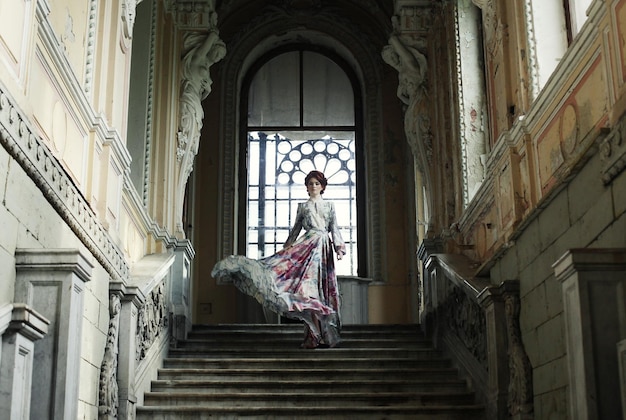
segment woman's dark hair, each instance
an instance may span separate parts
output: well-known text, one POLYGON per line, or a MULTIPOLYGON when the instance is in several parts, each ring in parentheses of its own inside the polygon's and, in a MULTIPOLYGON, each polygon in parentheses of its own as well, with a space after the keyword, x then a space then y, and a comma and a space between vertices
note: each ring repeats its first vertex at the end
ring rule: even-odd
POLYGON ((322 186, 322 190, 319 194, 323 194, 328 182, 323 173, 319 171, 315 170, 309 172, 305 178, 305 186, 308 185, 309 179, 314 178, 318 180, 322 186))

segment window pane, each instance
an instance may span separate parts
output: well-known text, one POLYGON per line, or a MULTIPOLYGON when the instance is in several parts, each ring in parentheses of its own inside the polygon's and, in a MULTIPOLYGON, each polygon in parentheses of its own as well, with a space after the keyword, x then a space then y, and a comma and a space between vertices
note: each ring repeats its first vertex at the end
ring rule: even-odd
POLYGON ((354 125, 355 121, 354 114, 354 94, 350 81, 344 71, 334 62, 321 54, 306 51, 303 56, 303 122, 304 126, 354 125))
POLYGON ((249 229, 248 232, 248 243, 251 244, 257 244, 258 242, 258 231, 251 229, 249 229))
POLYGON ((258 259, 259 257, 259 255, 258 250, 256 245, 257 244, 248 246, 247 256, 254 259, 258 259))
MULTIPOLYGON (((255 162, 259 162, 260 158, 259 157, 259 144, 257 140, 250 136, 249 145, 248 152, 249 150, 249 160, 251 163, 255 162)), ((249 185, 259 185, 259 174, 258 170, 251 170, 249 174, 249 185)))
POLYGON ((258 201, 249 201, 248 206, 248 224, 249 226, 254 228, 258 227, 259 218, 258 211, 258 201))
MULTIPOLYGON (((335 206, 338 226, 346 243, 348 256, 337 266, 337 274, 354 275, 357 269, 356 242, 356 189, 354 171, 354 132, 313 133, 309 132, 294 132, 268 133, 259 132, 257 138, 280 139, 265 148, 266 158, 260 157, 260 162, 272 162, 271 169, 250 163, 250 170, 263 171, 266 176, 263 200, 264 212, 260 221, 258 212, 261 205, 250 199, 256 191, 251 186, 249 191, 249 230, 259 226, 258 247, 267 257, 281 248, 294 222, 297 211, 297 204, 309 199, 303 180, 309 171, 315 169, 324 172, 328 180, 328 185, 323 198, 332 200, 335 206)), ((250 233, 248 238, 257 238, 250 233)), ((252 142, 256 136, 249 136, 252 142)))
MULTIPOLYGON (((275 213, 275 208, 274 203, 275 202, 266 200, 265 205, 265 217, 263 223, 266 227, 270 228, 276 226, 275 213)), ((268 239, 270 238, 265 238, 268 239)))
POLYGON ((248 126, 299 126, 300 122, 299 108, 300 94, 299 52, 291 52, 277 56, 263 65, 254 77, 250 87, 248 102, 248 126))
POLYGON ((277 222, 276 226, 289 228, 291 227, 288 222, 289 218, 289 201, 280 201, 276 203, 277 218, 277 222))

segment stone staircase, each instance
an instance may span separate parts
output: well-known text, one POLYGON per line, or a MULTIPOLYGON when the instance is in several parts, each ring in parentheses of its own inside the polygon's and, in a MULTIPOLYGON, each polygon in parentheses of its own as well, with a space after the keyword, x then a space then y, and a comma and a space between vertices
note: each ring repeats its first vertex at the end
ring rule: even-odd
POLYGON ((149 392, 145 394, 143 406, 137 407, 137 419, 295 419, 464 419, 483 419, 483 407, 475 402, 475 396, 448 359, 435 349, 415 325, 351 325, 343 327, 341 344, 338 348, 307 350, 298 348, 303 336, 303 327, 299 324, 276 325, 231 325, 195 326, 187 339, 171 350, 149 392))

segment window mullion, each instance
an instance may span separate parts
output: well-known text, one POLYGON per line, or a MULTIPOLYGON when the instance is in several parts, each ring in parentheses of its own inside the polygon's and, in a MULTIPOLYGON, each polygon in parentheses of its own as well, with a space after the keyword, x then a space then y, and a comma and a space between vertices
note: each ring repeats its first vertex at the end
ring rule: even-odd
POLYGON ((265 204, 266 168, 266 161, 265 157, 266 151, 266 145, 267 137, 266 133, 259 133, 259 182, 258 189, 259 187, 258 216, 258 249, 259 255, 264 256, 265 254, 265 204))

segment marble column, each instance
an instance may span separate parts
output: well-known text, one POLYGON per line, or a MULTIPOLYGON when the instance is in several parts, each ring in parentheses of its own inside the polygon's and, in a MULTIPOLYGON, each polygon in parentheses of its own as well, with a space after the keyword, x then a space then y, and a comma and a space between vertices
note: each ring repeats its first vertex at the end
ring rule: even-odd
POLYGON ((8 304, 0 309, 0 333, 2 337, 2 344, 0 350, 0 405, 2 412, 0 418, 15 419, 30 419, 31 391, 35 342, 47 335, 49 322, 27 305, 18 303, 16 304, 8 304))
POLYGON ((569 413, 572 419, 613 419, 622 418, 623 412, 620 402, 620 393, 618 351, 618 343, 623 340, 626 323, 625 315, 626 249, 572 249, 566 252, 553 266, 557 278, 562 284, 566 346, 569 375, 569 413))
POLYGON ((338 276, 339 287, 341 298, 341 321, 343 325, 358 324, 368 324, 368 288, 373 279, 362 278, 355 276, 338 276))
POLYGON ((194 258, 195 252, 190 242, 185 240, 174 248, 175 261, 172 266, 171 299, 172 323, 172 339, 174 344, 180 340, 185 340, 192 326, 192 303, 193 301, 191 293, 191 262, 194 258))
POLYGON ((49 333, 35 345, 33 369, 37 372, 37 380, 32 385, 31 418, 43 419, 47 418, 75 420, 77 416, 80 376, 82 327, 83 321, 83 297, 84 283, 90 280, 93 265, 81 251, 74 249, 18 249, 15 254, 16 270, 15 301, 23 303, 33 308, 50 322, 49 333))

